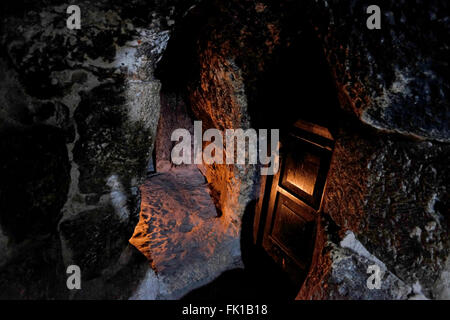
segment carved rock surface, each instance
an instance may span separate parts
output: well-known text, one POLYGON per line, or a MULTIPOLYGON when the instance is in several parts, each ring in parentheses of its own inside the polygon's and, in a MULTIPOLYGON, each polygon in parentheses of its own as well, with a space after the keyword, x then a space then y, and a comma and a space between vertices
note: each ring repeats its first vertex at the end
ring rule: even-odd
POLYGON ((449 84, 448 80, 449 68, 447 57, 449 53, 448 41, 449 37, 449 4, 445 1, 417 1, 413 3, 403 1, 385 2, 379 5, 381 10, 381 30, 369 30, 366 26, 366 19, 370 16, 365 12, 369 3, 349 1, 316 1, 307 5, 308 15, 322 41, 326 56, 335 79, 339 94, 339 99, 342 107, 356 114, 363 122, 380 129, 441 141, 449 142, 449 84))
POLYGON ((153 289, 148 292, 138 290, 135 295, 140 298, 176 299, 180 298, 192 290, 211 281, 227 270, 241 266, 239 236, 218 217, 204 177, 194 164, 189 166, 174 168, 170 171, 157 174, 147 179, 141 190, 142 197, 140 218, 130 242, 145 255, 152 265, 153 270, 149 270, 147 276, 154 282, 153 289))
MULTIPOLYGON (((192 111, 210 127, 220 128, 258 125, 261 115, 269 115, 257 104, 262 102, 260 91, 276 88, 263 86, 265 77, 276 73, 270 70, 277 65, 277 55, 295 48, 295 40, 308 31, 307 23, 294 23, 293 16, 302 17, 310 23, 319 39, 336 87, 340 110, 318 113, 333 131, 336 142, 324 204, 324 214, 329 214, 340 229, 341 238, 349 230, 353 231, 370 252, 384 262, 391 275, 400 279, 409 287, 419 286, 427 298, 439 297, 436 291, 444 285, 439 279, 445 279, 447 258, 449 254, 447 189, 448 169, 444 160, 448 157, 448 64, 445 58, 448 54, 448 5, 445 1, 417 2, 411 6, 399 2, 382 5, 382 29, 373 31, 366 28, 366 4, 349 1, 307 1, 300 4, 286 1, 275 4, 262 1, 256 5, 230 1, 225 4, 214 2, 206 12, 212 12, 214 17, 194 40, 193 60, 194 76, 188 82, 192 111)), ((206 167, 206 176, 216 193, 215 198, 222 209, 238 202, 228 195, 237 193, 231 186, 244 182, 255 188, 258 179, 240 176, 235 168, 206 167)), ((344 251, 343 265, 352 266, 356 278, 365 262, 344 251)), ((310 114, 308 107, 320 110, 321 101, 317 99, 317 105, 309 105, 295 115, 302 117, 310 114)), ((278 120, 276 113, 285 113, 284 105, 272 106, 270 117, 278 120)), ((385 292, 384 298, 406 298, 404 294, 398 295, 385 292)), ((330 296, 339 287, 328 287, 330 296)), ((240 190, 240 195, 248 196, 253 193, 240 190)), ((303 51, 312 50, 307 43, 303 51)), ((324 91, 324 95, 333 95, 332 91, 324 91)), ((277 96, 274 91, 265 96, 277 96)), ((290 80, 301 83, 298 77, 290 80)), ((298 94, 297 99, 303 101, 303 96, 298 94)), ((232 212, 240 212, 233 207, 232 212)))

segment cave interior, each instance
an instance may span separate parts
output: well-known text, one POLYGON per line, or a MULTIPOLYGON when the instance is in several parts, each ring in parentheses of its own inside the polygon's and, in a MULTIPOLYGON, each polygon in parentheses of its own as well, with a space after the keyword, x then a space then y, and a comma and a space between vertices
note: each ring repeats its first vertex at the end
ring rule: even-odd
MULTIPOLYGON (((0 197, 0 297, 6 299, 173 299, 196 300, 266 299, 287 301, 297 299, 450 299, 448 185, 449 121, 446 46, 443 11, 448 5, 441 1, 415 4, 420 10, 410 10, 398 4, 386 5, 386 20, 392 22, 391 30, 355 31, 365 20, 355 14, 364 4, 290 1, 155 1, 154 5, 138 0, 131 3, 83 2, 85 25, 79 30, 67 30, 60 17, 66 5, 50 3, 3 6, 1 15, 0 86, 0 197), (274 174, 262 174, 263 163, 250 164, 248 151, 243 164, 195 162, 196 124, 201 120, 201 134, 208 130, 279 130, 277 170, 274 174), (178 128, 194 137, 189 143, 191 163, 174 164, 172 152, 178 143, 171 136, 178 128), (67 290, 66 270, 69 265, 79 266, 82 276, 82 290, 67 290), (415 18, 421 10, 435 14, 422 16, 424 29, 413 31, 391 21, 415 18), (375 265, 383 271, 382 287, 372 291, 367 284, 368 267, 375 265)), ((199 143, 202 151, 214 142, 203 140, 199 143)))

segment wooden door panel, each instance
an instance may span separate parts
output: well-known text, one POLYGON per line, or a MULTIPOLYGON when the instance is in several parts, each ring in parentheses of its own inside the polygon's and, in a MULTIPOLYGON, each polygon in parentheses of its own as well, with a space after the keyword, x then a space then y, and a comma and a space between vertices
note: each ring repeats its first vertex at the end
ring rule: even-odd
POLYGON ((266 214, 260 223, 264 224, 262 239, 262 245, 266 251, 288 274, 294 283, 300 285, 307 273, 310 265, 314 248, 315 232, 323 192, 331 158, 332 146, 331 135, 327 134, 327 129, 301 124, 294 128, 288 138, 283 141, 280 156, 280 170, 272 179, 266 214), (311 132, 304 133, 305 128, 314 128, 311 132))
POLYGON ((275 239, 284 247, 288 254, 305 264, 307 264, 313 246, 315 219, 314 215, 308 214, 302 210, 298 210, 298 206, 291 200, 279 192, 278 197, 279 197, 276 210, 274 217, 273 227, 270 236, 275 239))
POLYGON ((318 211, 320 204, 328 170, 331 156, 331 152, 326 148, 309 142, 293 135, 285 143, 285 149, 287 149, 281 168, 282 171, 281 176, 280 186, 306 203, 318 211))
POLYGON ((283 245, 290 254, 300 260, 305 262, 308 260, 311 247, 311 240, 313 237, 315 220, 313 215, 308 215, 299 210, 295 210, 294 202, 293 202, 279 192, 278 197, 279 197, 274 220, 272 231, 270 235, 278 240, 279 243, 283 245))

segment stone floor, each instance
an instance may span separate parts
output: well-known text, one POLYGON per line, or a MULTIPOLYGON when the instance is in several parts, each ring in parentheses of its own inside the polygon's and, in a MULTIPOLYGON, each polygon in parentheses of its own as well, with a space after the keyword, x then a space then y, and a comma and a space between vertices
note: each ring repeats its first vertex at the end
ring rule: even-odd
POLYGON ((159 292, 150 291, 146 288, 141 287, 146 293, 138 292, 136 298, 179 298, 191 290, 203 285, 219 276, 224 271, 241 266, 239 235, 225 226, 221 218, 217 217, 216 209, 210 195, 206 180, 196 166, 186 166, 172 169, 168 171, 151 175, 141 188, 141 205, 140 220, 130 241, 151 263, 154 274, 146 285, 152 284, 159 292))

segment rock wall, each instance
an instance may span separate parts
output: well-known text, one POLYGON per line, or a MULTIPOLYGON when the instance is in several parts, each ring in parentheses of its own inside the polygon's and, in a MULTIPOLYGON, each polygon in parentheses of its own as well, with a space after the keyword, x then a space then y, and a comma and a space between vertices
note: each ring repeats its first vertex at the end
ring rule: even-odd
MULTIPOLYGON (((0 144, 4 155, 0 161, 1 178, 0 195, 1 264, 5 266, 0 275, 1 296, 11 298, 64 297, 68 294, 64 282, 60 283, 54 277, 65 279, 65 268, 71 264, 79 264, 87 288, 99 288, 103 282, 114 277, 131 258, 128 241, 138 220, 139 204, 139 190, 153 146, 160 112, 160 83, 153 75, 153 71, 165 48, 175 13, 174 3, 167 1, 98 2, 76 1, 81 10, 81 30, 70 30, 66 27, 67 5, 56 1, 44 1, 31 4, 9 3, 2 7, 1 31, 0 144), (40 284, 32 277, 57 284, 63 290, 52 288, 41 293, 32 287, 40 284), (30 248, 40 242, 45 258, 30 248), (39 264, 42 260, 49 261, 51 266, 35 268, 31 264, 39 264), (21 272, 28 269, 35 270, 27 276, 21 272), (29 262, 23 262, 23 255, 29 255, 29 262)), ((83 297, 100 298, 102 290, 86 289, 83 297)), ((124 295, 116 289, 111 295, 124 295)))
MULTIPOLYGON (((341 236, 348 230, 352 230, 371 253, 382 261, 388 269, 411 288, 407 297, 449 299, 447 262, 449 254, 448 193, 446 182, 449 174, 445 161, 449 153, 448 138, 448 82, 445 75, 448 67, 444 57, 448 54, 448 7, 444 1, 417 2, 413 5, 399 2, 380 5, 382 12, 382 28, 374 32, 364 28, 365 16, 361 14, 368 4, 351 2, 324 1, 309 10, 311 21, 323 44, 325 54, 336 83, 341 108, 357 116, 361 122, 382 131, 365 130, 354 124, 341 125, 336 136, 336 143, 324 203, 324 209, 341 229, 341 236), (396 132, 402 135, 391 135, 384 132, 396 132), (344 21, 355 21, 351 25, 344 21)), ((313 298, 314 294, 306 284, 298 297, 313 298)), ((336 281, 337 276, 332 266, 328 279, 324 283, 336 281)), ((370 298, 371 294, 363 294, 359 298, 370 298)), ((355 298, 351 293, 340 298, 355 298)), ((309 275, 314 278, 314 271, 309 275)))
MULTIPOLYGON (((241 73, 239 69, 232 60, 221 57, 206 49, 199 57, 201 62, 200 77, 200 85, 191 93, 190 100, 193 112, 204 121, 203 129, 216 128, 225 133, 225 129, 234 129, 241 128, 245 130, 250 128, 245 91, 241 73)), ((249 165, 204 164, 204 173, 211 186, 215 200, 225 223, 231 223, 239 234, 241 227, 241 221, 246 207, 250 201, 255 199, 255 187, 257 167, 249 165)), ((227 146, 223 149, 225 154, 227 146)))
MULTIPOLYGON (((352 231, 364 247, 385 266, 387 271, 397 277, 407 288, 402 298, 410 298, 418 295, 429 298, 448 298, 448 294, 441 287, 448 287, 448 281, 443 278, 447 272, 446 261, 449 255, 448 230, 448 211, 446 207, 448 192, 445 181, 448 177, 448 171, 442 159, 446 157, 449 149, 447 145, 428 141, 414 141, 397 136, 386 135, 381 140, 379 133, 352 129, 342 130, 337 138, 324 197, 323 211, 330 217, 340 230, 334 232, 335 240, 329 240, 326 245, 318 243, 316 249, 328 258, 322 257, 320 271, 311 269, 308 280, 299 294, 299 298, 329 298, 354 299, 356 290, 342 294, 341 289, 331 286, 331 283, 343 284, 340 268, 333 259, 338 259, 330 251, 330 246, 335 250, 344 250, 339 244, 347 232, 352 231), (335 291, 321 292, 317 289, 325 285, 333 287, 335 291), (319 281, 315 273, 327 271, 325 278, 319 281)), ((368 274, 360 277, 359 287, 364 289, 364 294, 358 293, 361 299, 373 298, 373 292, 366 290, 365 282, 368 274)), ((392 292, 387 292, 383 299, 392 299, 394 296, 392 292)), ((355 257, 360 257, 359 253, 350 250, 355 257)))
POLYGON ((447 41, 449 33, 448 17, 449 5, 446 1, 417 1, 412 3, 405 1, 384 1, 379 4, 382 13, 380 30, 369 30, 366 26, 366 20, 369 15, 365 14, 367 6, 375 3, 350 1, 318 1, 313 5, 307 5, 308 15, 321 40, 338 88, 341 106, 358 116, 361 121, 379 129, 448 143, 449 135, 449 112, 448 108, 449 86, 446 76, 449 72, 447 60, 448 50, 447 41))
MULTIPOLYGON (((297 117, 316 117, 332 130, 336 143, 324 199, 323 214, 330 217, 337 229, 331 237, 326 228, 317 230, 324 241, 317 244, 315 262, 298 297, 304 299, 330 298, 343 299, 365 299, 448 298, 448 258, 449 252, 447 190, 448 170, 444 160, 448 155, 448 82, 446 78, 448 47, 447 4, 443 1, 407 3, 398 2, 382 5, 382 30, 366 29, 366 3, 350 1, 308 1, 300 3, 290 1, 272 2, 230 1, 223 3, 213 1, 189 13, 197 23, 181 43, 188 49, 186 55, 190 68, 185 71, 193 76, 186 78, 192 111, 210 127, 220 128, 284 126, 297 117), (379 293, 368 291, 365 281, 368 276, 365 271, 370 261, 379 261, 385 268, 386 287, 379 293), (341 243, 349 233, 369 253, 368 258, 341 243), (314 40, 309 34, 309 28, 313 29, 327 65, 324 70, 314 58, 316 54, 314 40), (311 64, 317 63, 318 78, 296 59, 304 59, 311 64), (322 97, 335 94, 339 103, 334 107, 333 102, 322 97), (328 71, 337 93, 327 86, 328 71), (285 101, 299 101, 298 106, 284 106, 285 101), (299 73, 290 73, 289 67, 299 73), (282 72, 276 71, 282 65, 282 72)), ((227 216, 240 218, 240 199, 252 196, 259 178, 236 171, 238 167, 208 166, 205 174, 216 193, 216 200, 227 216), (251 187, 239 188, 240 183, 251 187)), ((168 56, 172 53, 169 43, 168 56)))

